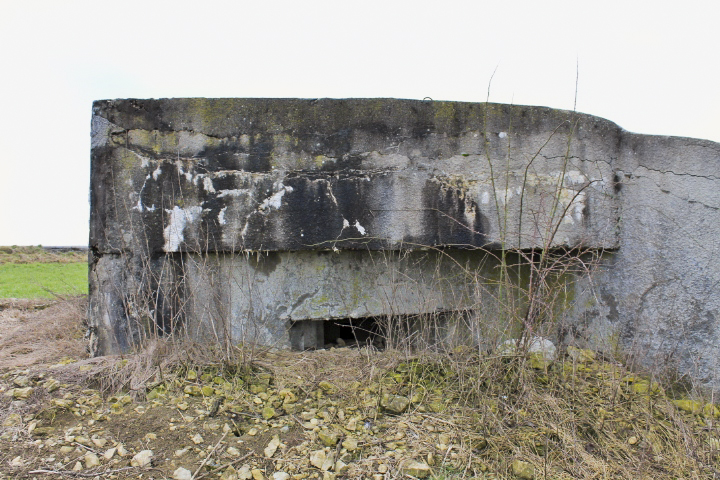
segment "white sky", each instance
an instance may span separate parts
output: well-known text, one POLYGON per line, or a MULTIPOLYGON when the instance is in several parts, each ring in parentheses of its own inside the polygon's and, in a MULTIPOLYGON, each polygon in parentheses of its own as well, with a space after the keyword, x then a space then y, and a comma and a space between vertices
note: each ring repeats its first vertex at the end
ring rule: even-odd
POLYGON ((494 70, 489 101, 573 109, 577 68, 579 64, 577 110, 612 120, 627 130, 643 133, 696 137, 720 141, 720 2, 616 1, 394 1, 211 1, 0 0, 0 244, 83 245, 87 243, 91 104, 94 99, 173 97, 386 97, 483 102, 494 70))

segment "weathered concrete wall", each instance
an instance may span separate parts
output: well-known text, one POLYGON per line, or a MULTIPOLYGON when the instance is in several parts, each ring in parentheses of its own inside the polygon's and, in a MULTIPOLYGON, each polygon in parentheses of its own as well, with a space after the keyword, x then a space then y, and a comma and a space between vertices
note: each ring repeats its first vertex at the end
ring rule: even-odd
POLYGON ((644 363, 654 367, 675 369, 708 386, 720 387, 720 214, 720 144, 696 139, 639 135, 623 132, 617 156, 612 163, 618 180, 617 191, 620 207, 618 218, 619 248, 612 260, 612 267, 602 271, 595 279, 600 302, 579 315, 584 333, 594 344, 609 347, 617 342, 644 363))
POLYGON ((717 286, 720 280, 717 258, 720 209, 718 177, 720 146, 709 141, 633 135, 600 118, 543 108, 485 104, 391 100, 170 99, 97 101, 93 106, 91 250, 91 320, 99 354, 127 349, 142 335, 142 325, 157 324, 166 332, 181 324, 199 336, 288 345, 291 321, 477 309, 483 298, 466 276, 481 271, 493 276, 484 250, 581 247, 615 251, 608 268, 594 276, 594 289, 579 288, 573 296, 573 326, 560 333, 608 349, 621 347, 642 353, 643 362, 675 361, 678 368, 707 384, 720 384, 717 359, 713 353, 719 343, 717 286))

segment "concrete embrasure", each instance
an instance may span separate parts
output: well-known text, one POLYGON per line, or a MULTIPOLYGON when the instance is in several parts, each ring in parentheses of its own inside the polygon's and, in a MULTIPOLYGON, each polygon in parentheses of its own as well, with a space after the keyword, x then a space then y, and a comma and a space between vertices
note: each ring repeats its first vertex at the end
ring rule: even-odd
POLYGON ((459 311, 475 314, 487 307, 488 290, 467 279, 493 278, 493 252, 512 249, 569 249, 581 247, 605 253, 605 266, 589 282, 580 275, 565 299, 570 311, 555 340, 584 343, 609 352, 635 353, 644 364, 675 368, 707 385, 720 385, 720 360, 717 356, 720 270, 717 260, 720 247, 720 144, 702 140, 631 134, 608 121, 583 114, 537 107, 386 99, 314 100, 280 99, 99 100, 93 105, 92 142, 90 317, 95 354, 128 351, 148 329, 165 334, 183 328, 194 336, 304 348, 322 345, 322 334, 314 320, 459 311), (294 322, 306 322, 295 338, 288 333, 294 322))

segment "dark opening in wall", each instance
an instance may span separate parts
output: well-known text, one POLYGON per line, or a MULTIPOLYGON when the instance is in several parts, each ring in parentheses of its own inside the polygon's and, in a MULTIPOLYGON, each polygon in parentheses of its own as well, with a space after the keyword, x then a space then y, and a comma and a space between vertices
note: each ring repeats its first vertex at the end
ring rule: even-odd
POLYGON ((377 318, 373 317, 354 319, 350 318, 323 320, 308 320, 296 321, 290 326, 289 335, 291 347, 296 350, 302 350, 343 346, 359 346, 372 345, 377 348, 382 348, 384 344, 381 326, 377 318))
POLYGON ((289 336, 292 349, 303 350, 336 347, 360 347, 368 345, 381 349, 388 347, 397 348, 402 347, 435 349, 452 347, 461 344, 474 344, 477 340, 469 327, 472 311, 443 311, 433 313, 356 318, 346 318, 323 320, 306 320, 294 322, 290 327, 289 336))
POLYGON ((326 346, 362 346, 371 344, 378 348, 383 347, 382 332, 376 317, 367 317, 356 319, 341 319, 331 320, 324 322, 324 341, 326 346))

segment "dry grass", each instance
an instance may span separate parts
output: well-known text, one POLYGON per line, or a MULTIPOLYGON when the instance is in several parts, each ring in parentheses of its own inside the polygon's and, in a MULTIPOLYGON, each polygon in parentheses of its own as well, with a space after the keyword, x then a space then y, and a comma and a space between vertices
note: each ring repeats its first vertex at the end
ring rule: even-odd
POLYGON ((84 339, 84 321, 87 309, 87 296, 76 297, 58 297, 54 300, 8 300, 0 302, 0 369, 18 368, 41 364, 55 363, 65 357, 77 359, 87 356, 84 339))
MULTIPOLYGON (((322 350, 311 352, 264 352, 256 357, 250 369, 213 360, 211 350, 160 342, 138 356, 121 358, 111 357, 87 372, 86 379, 104 379, 106 392, 121 387, 123 391, 142 394, 163 383, 163 374, 193 371, 220 374, 231 380, 249 373, 270 372, 275 390, 290 388, 305 400, 305 408, 333 407, 355 412, 379 429, 384 440, 368 447, 367 458, 354 459, 354 475, 372 474, 375 457, 396 468, 388 478, 399 478, 401 461, 409 456, 434 463, 436 478, 505 478, 515 459, 533 464, 537 478, 712 478, 720 472, 718 445, 720 412, 706 409, 705 414, 684 412, 649 377, 633 373, 619 363, 596 360, 575 361, 566 356, 546 371, 531 368, 524 357, 496 357, 469 352, 446 355, 425 352, 412 357, 397 351, 379 352, 371 348, 322 350), (379 405, 383 394, 398 394, 414 401, 404 415, 388 416, 379 405), (400 450, 387 438, 402 438, 400 450), (329 382, 334 390, 323 392, 321 382, 329 382)), ((287 462, 301 461, 288 456, 287 462)))
POLYGON ((39 246, 0 246, 0 264, 55 263, 83 263, 87 262, 87 252, 79 251, 73 251, 63 252, 46 250, 39 246))

